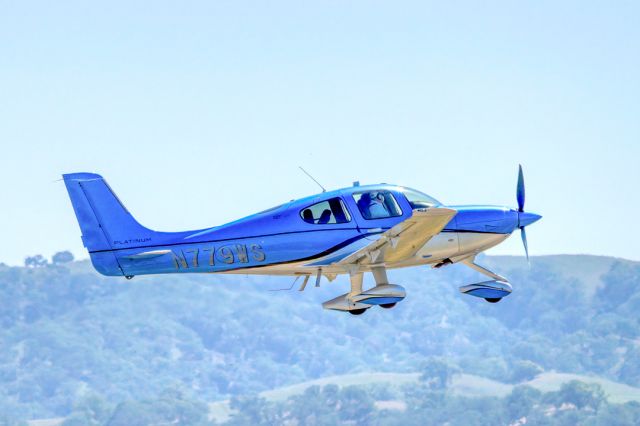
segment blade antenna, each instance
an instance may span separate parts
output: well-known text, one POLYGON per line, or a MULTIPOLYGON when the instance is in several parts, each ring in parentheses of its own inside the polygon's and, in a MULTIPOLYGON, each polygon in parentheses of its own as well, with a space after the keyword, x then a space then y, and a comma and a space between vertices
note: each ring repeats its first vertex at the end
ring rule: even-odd
POLYGON ((299 166, 299 169, 304 173, 311 179, 321 188, 323 193, 326 192, 326 189, 310 174, 306 171, 303 167, 299 166))

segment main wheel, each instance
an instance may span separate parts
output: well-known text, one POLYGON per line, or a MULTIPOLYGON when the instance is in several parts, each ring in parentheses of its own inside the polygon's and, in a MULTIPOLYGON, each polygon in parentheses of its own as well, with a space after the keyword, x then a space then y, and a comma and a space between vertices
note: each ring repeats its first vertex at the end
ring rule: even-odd
POLYGON ((380 304, 379 306, 385 309, 390 309, 396 306, 397 302, 392 303, 380 304))
POLYGON ((486 301, 490 303, 498 303, 503 298, 485 298, 486 301))
POLYGON ((349 310, 348 312, 353 315, 359 315, 363 314, 366 310, 366 308, 361 309, 349 310))

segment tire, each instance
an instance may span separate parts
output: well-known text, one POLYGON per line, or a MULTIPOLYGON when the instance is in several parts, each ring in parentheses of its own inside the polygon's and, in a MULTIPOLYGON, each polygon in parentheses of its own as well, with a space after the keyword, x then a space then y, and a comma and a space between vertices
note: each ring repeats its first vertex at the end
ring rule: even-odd
POLYGON ((368 309, 365 308, 361 309, 349 310, 348 312, 353 315, 361 315, 368 309))
POLYGON ((490 303, 498 303, 503 298, 485 298, 486 301, 490 303))
POLYGON ((379 306, 385 309, 390 309, 396 306, 397 302, 392 303, 380 304, 379 306))

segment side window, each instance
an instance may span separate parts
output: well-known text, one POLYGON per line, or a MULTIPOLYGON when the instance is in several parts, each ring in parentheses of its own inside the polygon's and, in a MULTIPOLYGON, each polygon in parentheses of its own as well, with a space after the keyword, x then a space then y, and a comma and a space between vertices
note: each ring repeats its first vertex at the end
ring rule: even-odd
POLYGON ((351 218, 343 202, 340 198, 332 198, 332 199, 320 202, 301 210, 300 215, 305 222, 312 224, 337 224, 350 222, 351 218))
POLYGON ((397 202, 391 192, 387 191, 372 191, 368 192, 358 193, 352 195, 362 215, 366 219, 376 219, 401 216, 402 212, 397 202))

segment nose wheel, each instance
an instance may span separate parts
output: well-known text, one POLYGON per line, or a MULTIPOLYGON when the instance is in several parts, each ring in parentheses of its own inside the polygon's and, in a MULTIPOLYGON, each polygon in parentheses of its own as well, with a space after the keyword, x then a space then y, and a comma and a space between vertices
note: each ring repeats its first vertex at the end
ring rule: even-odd
POLYGON ((368 309, 366 308, 362 308, 364 309, 359 309, 349 310, 348 312, 353 315, 361 315, 368 309))
POLYGON ((393 303, 381 304, 379 306, 385 309, 390 309, 396 306, 397 302, 393 303))
POLYGON ((486 301, 490 303, 497 303, 501 301, 503 299, 501 298, 485 298, 486 301))

